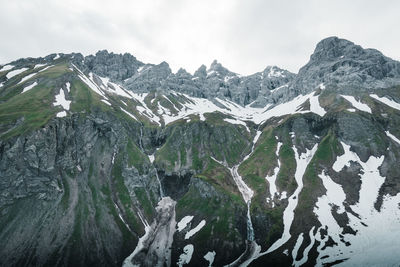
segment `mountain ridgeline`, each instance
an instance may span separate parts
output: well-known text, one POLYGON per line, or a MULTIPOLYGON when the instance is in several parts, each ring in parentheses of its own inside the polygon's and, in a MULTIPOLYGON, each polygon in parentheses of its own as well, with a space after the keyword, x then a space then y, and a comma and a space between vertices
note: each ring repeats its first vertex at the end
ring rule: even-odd
POLYGON ((103 51, 85 57, 80 54, 54 54, 41 58, 24 58, 0 66, 0 215, 0 266, 326 266, 394 266, 400 262, 398 251, 400 243, 400 63, 373 49, 365 49, 347 40, 331 37, 319 42, 309 61, 297 74, 272 66, 252 75, 243 76, 230 71, 214 60, 209 68, 203 65, 192 75, 183 69, 173 73, 165 61, 157 65, 143 63, 130 54, 116 54, 103 51))

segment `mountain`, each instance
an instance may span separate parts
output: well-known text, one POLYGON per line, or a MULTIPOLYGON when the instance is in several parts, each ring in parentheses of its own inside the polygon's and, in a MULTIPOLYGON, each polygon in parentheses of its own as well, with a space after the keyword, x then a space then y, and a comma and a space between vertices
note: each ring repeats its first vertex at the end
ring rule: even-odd
POLYGON ((400 241, 400 80, 399 63, 372 49, 365 49, 347 40, 331 37, 319 42, 308 63, 296 75, 273 65, 248 77, 230 71, 215 60, 209 67, 202 65, 193 75, 182 69, 174 74, 165 61, 157 65, 144 63, 129 54, 116 54, 103 51, 85 57, 80 54, 54 54, 41 58, 27 58, 14 61, 0 67, 0 241, 0 266, 267 266, 320 266, 324 265, 361 266, 394 266, 400 261, 397 251, 400 241))

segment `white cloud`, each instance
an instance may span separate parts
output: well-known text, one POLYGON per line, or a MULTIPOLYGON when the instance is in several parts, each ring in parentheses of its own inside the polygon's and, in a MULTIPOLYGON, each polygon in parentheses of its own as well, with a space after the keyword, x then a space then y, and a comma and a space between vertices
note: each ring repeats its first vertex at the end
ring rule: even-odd
POLYGON ((93 54, 98 50, 105 49, 119 53, 130 52, 140 60, 145 62, 156 63, 167 61, 174 70, 183 67, 192 72, 202 64, 209 65, 214 58, 233 71, 243 74, 248 74, 263 70, 268 65, 277 65, 295 72, 306 63, 317 42, 326 37, 334 35, 348 39, 363 46, 376 48, 386 55, 396 59, 400 53, 400 37, 396 32, 400 25, 397 14, 400 7, 400 1, 345 1, 311 0, 303 1, 223 0, 219 1, 161 0, 136 1, 128 0, 102 1, 88 0, 82 1, 26 0, 12 1, 0 0, 0 34, 2 38, 0 45, 0 62, 4 63, 21 57, 42 56, 55 52, 80 52, 84 54, 93 54))

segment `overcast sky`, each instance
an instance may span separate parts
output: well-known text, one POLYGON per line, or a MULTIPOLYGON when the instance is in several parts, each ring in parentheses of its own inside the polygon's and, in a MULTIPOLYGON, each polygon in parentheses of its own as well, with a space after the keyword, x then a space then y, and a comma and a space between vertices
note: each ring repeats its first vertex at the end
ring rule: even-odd
POLYGON ((208 66, 215 58, 230 70, 242 74, 250 74, 262 70, 268 65, 276 65, 296 73, 307 62, 318 41, 333 35, 350 40, 364 47, 375 48, 395 59, 400 59, 400 21, 399 17, 400 1, 338 0, 307 0, 303 1, 271 0, 142 0, 138 1, 128 0, 73 0, 69 1, 47 0, 0 0, 0 63, 4 63, 23 57, 38 57, 57 52, 80 52, 85 55, 92 54, 101 49, 119 53, 129 52, 145 63, 159 63, 166 60, 175 72, 180 66, 193 73, 202 63, 208 66))

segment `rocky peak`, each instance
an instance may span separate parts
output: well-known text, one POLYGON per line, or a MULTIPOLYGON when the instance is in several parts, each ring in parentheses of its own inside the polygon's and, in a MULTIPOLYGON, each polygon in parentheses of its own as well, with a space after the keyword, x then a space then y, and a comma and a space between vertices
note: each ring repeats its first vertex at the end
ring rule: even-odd
POLYGON ((276 66, 267 66, 262 73, 263 78, 286 78, 286 77, 290 78, 296 75, 286 70, 280 68, 276 66))
POLYGON ((214 59, 210 66, 210 70, 215 70, 220 67, 221 67, 223 66, 219 63, 218 62, 216 59, 214 59))
POLYGON ((207 75, 207 68, 204 64, 202 65, 198 68, 199 69, 195 71, 194 76, 197 77, 206 77, 207 75))
POLYGON ((323 60, 328 61, 340 58, 345 56, 351 55, 355 56, 364 53, 363 49, 359 45, 355 45, 353 42, 343 39, 336 37, 328 37, 328 38, 321 40, 317 45, 312 55, 310 60, 321 61, 323 60))
POLYGON ((176 75, 179 76, 187 76, 189 75, 190 77, 190 73, 188 73, 184 68, 180 68, 177 72, 176 75))
POLYGON ((125 81, 124 86, 128 89, 138 92, 142 93, 146 93, 157 88, 161 86, 162 82, 166 80, 167 78, 172 72, 168 64, 164 61, 157 65, 153 65, 147 64, 141 71, 125 81))
POLYGON ((138 61, 135 57, 128 53, 122 54, 118 54, 110 53, 106 50, 102 50, 97 52, 94 56, 92 55, 87 56, 84 60, 84 64, 87 70, 92 72, 100 76, 108 77, 112 80, 117 81, 122 81, 128 78, 133 76, 134 73, 136 73, 138 68, 144 65, 142 62, 138 61))
POLYGON ((367 89, 389 87, 400 83, 400 63, 384 56, 382 53, 374 49, 365 49, 347 40, 336 37, 329 37, 319 42, 310 58, 310 60, 305 66, 301 68, 294 84, 294 88, 301 93, 309 92, 315 89, 319 84, 323 83, 327 86, 336 88, 347 92, 357 90, 363 90, 367 89))
POLYGON ((217 60, 214 60, 207 71, 208 76, 212 76, 216 75, 220 77, 233 76, 236 74, 232 72, 227 69, 228 68, 223 67, 221 63, 217 62, 217 60))
POLYGON ((164 61, 159 64, 154 66, 154 69, 159 70, 165 71, 171 73, 171 70, 168 63, 164 61))

